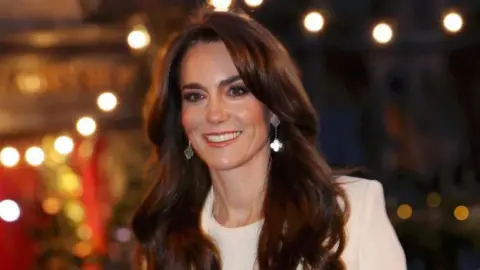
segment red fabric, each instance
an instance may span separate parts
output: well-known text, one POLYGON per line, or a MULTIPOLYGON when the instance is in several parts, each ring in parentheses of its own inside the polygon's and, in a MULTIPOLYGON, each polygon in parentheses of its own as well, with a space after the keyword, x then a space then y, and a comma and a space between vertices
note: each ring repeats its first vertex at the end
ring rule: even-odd
POLYGON ((5 168, 0 165, 0 200, 11 199, 17 202, 20 207, 20 217, 16 222, 8 223, 0 219, 0 233, 1 237, 0 246, 0 261, 2 270, 16 270, 31 269, 35 259, 34 244, 34 240, 30 237, 35 225, 39 224, 36 195, 38 188, 39 174, 35 169, 25 166, 20 166, 13 168, 5 168))

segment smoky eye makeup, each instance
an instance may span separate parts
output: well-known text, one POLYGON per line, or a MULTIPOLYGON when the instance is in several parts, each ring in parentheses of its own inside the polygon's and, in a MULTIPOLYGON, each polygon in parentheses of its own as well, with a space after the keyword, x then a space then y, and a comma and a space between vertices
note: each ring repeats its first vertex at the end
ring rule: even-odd
POLYGON ((247 87, 242 84, 237 84, 239 85, 232 85, 228 88, 227 95, 233 97, 240 97, 250 93, 250 91, 247 87))

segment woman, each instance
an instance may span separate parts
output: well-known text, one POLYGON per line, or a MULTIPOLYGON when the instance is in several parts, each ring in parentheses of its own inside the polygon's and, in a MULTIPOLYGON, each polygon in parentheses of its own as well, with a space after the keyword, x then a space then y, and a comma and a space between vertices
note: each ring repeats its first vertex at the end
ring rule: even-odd
POLYGON ((170 41, 160 55, 155 73, 154 98, 147 115, 149 137, 156 147, 161 174, 133 219, 133 227, 149 269, 353 269, 386 270, 405 269, 404 254, 385 212, 381 185, 377 182, 344 177, 334 178, 329 168, 316 149, 316 114, 302 85, 294 65, 287 52, 270 32, 253 20, 245 16, 232 13, 202 11, 196 19, 170 41))

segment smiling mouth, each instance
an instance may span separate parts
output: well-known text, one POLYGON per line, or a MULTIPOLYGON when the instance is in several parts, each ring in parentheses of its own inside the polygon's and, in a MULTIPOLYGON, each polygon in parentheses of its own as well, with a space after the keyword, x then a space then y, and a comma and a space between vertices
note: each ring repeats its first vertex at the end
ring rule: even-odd
POLYGON ((222 133, 212 134, 208 134, 204 135, 205 139, 206 139, 207 143, 213 146, 220 147, 225 146, 236 139, 241 133, 241 131, 238 131, 234 132, 222 133))

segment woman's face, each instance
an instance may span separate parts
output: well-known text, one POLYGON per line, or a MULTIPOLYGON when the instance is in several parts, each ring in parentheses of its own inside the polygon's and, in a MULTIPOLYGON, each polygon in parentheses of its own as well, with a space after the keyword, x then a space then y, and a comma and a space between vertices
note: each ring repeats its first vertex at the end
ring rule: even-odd
POLYGON ((213 42, 211 43, 199 43, 188 50, 181 64, 180 71, 180 85, 182 100, 182 124, 186 134, 195 152, 212 170, 227 170, 239 167, 256 157, 261 152, 269 151, 268 143, 268 112, 264 105, 247 89, 238 72, 223 42, 213 42))

